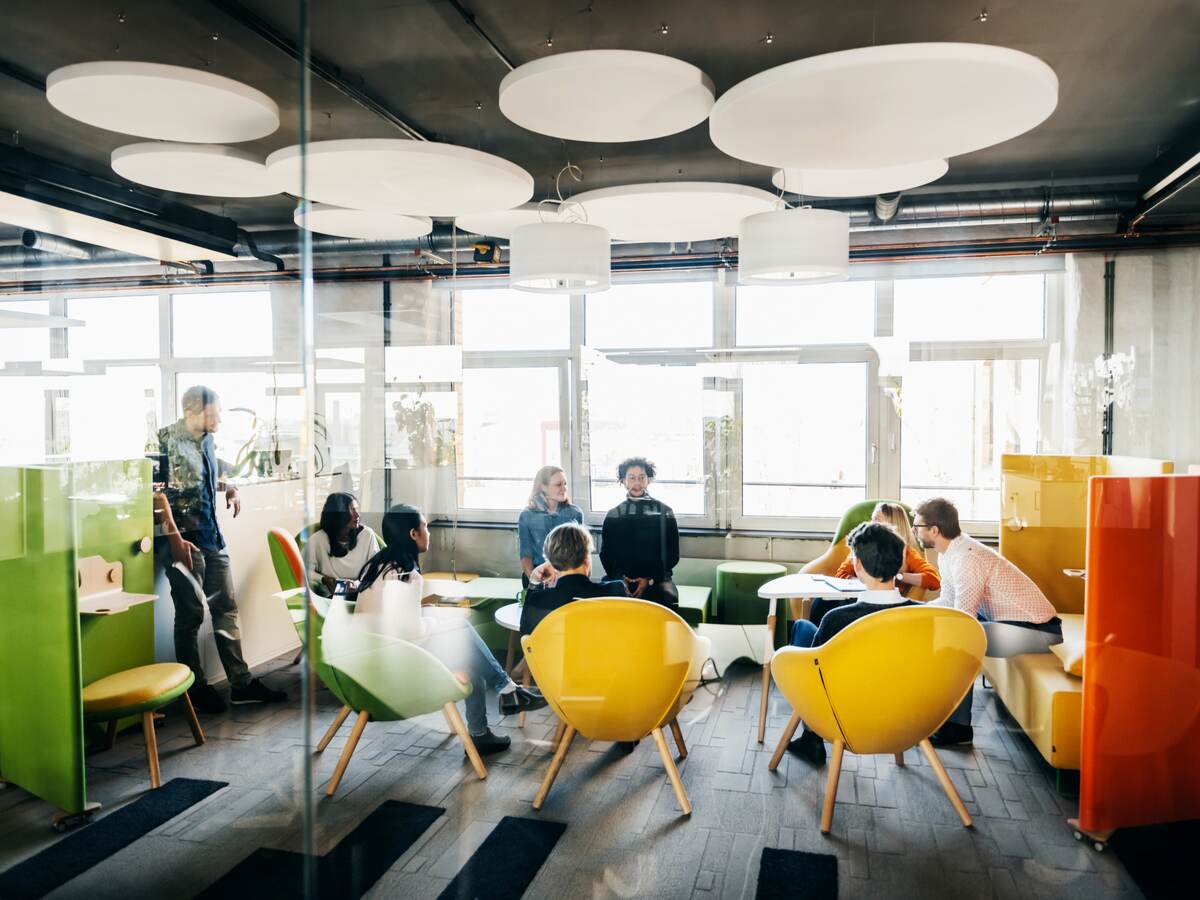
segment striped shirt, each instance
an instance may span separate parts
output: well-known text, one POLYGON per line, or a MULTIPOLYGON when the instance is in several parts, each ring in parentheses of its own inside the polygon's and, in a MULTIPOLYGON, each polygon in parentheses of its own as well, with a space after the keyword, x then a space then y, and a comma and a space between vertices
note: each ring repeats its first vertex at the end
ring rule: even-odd
POLYGON ((1012 563, 970 536, 961 533, 938 558, 941 583, 941 596, 933 605, 953 607, 973 615, 980 614, 993 621, 1044 623, 1054 618, 1057 612, 1036 584, 1012 563))

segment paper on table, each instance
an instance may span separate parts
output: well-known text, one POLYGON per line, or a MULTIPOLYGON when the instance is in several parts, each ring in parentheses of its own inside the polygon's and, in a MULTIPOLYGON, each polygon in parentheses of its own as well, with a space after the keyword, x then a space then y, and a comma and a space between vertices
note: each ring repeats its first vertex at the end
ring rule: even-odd
POLYGON ((815 579, 825 583, 834 589, 842 592, 853 593, 867 591, 865 586, 859 579, 848 579, 838 578, 830 576, 818 575, 815 579))

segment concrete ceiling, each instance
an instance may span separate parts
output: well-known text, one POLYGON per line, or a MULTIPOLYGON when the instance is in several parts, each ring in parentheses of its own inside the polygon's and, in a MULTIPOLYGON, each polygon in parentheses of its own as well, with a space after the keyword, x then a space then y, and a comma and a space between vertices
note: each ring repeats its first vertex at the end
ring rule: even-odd
MULTIPOLYGON (((665 52, 698 65, 714 79, 719 93, 756 72, 790 60, 863 45, 920 41, 970 41, 1005 45, 1038 55, 1054 68, 1061 82, 1058 110, 1032 133, 952 160, 940 192, 969 184, 1079 180, 1097 184, 1140 173, 1200 121, 1200 4, 1193 0, 1052 0, 990 0, 986 22, 977 21, 983 0, 775 0, 751 5, 707 0, 592 0, 476 0, 464 3, 502 52, 516 64, 567 50, 614 47, 665 52)), ((535 176, 538 197, 552 190, 553 176, 568 159, 584 168, 586 188, 674 178, 729 181, 770 188, 770 170, 726 157, 710 143, 706 123, 667 139, 616 145, 571 144, 525 131, 502 117, 496 105, 498 84, 508 68, 447 0, 342 0, 308 3, 312 53, 339 68, 344 81, 373 95, 394 114, 433 138, 485 149, 522 165, 535 176)), ((191 0, 44 0, 8 9, 0 36, 0 59, 41 79, 58 66, 83 61, 116 58, 196 66, 243 81, 271 95, 281 107, 283 126, 271 137, 242 146, 264 154, 299 140, 300 83, 298 63, 228 14, 238 4, 298 43, 301 5, 297 0, 245 0, 240 4, 191 0)), ((50 107, 40 89, 0 74, 0 141, 16 140, 32 152, 117 181, 107 162, 113 148, 137 140, 77 123, 50 107)), ((314 76, 308 117, 312 139, 401 136, 395 127, 314 76)), ((181 201, 234 218, 244 227, 289 224, 292 202, 286 197, 229 201, 180 195, 181 201)))

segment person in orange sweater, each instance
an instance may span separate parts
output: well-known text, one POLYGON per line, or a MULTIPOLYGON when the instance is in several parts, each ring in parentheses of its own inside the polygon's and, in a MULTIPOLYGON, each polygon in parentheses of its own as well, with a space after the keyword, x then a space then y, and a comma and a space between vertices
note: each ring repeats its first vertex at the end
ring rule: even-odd
MULTIPOLYGON (((905 542, 904 562, 900 572, 896 577, 896 584, 902 596, 907 597, 915 586, 930 591, 940 590, 940 577, 937 570, 925 557, 924 551, 911 528, 907 511, 896 503, 880 502, 872 513, 871 521, 892 527, 905 542)), ((849 601, 829 600, 817 600, 813 604, 809 619, 818 626, 826 611, 849 601)), ((834 575, 839 578, 855 578, 854 560, 851 554, 841 564, 834 575)))

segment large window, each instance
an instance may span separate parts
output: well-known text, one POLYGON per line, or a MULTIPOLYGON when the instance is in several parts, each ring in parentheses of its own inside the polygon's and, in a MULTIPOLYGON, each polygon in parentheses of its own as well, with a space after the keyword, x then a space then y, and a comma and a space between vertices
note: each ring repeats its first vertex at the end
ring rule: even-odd
POLYGON ((586 385, 587 430, 590 459, 591 507, 598 514, 618 504, 626 492, 616 481, 618 463, 629 456, 645 456, 656 465, 657 477, 649 492, 669 505, 679 515, 699 516, 705 514, 704 467, 704 430, 702 379, 694 367, 675 367, 610 364, 592 369, 586 385))
POLYGON ((634 285, 615 285, 608 291, 588 296, 586 304, 586 342, 590 347, 607 349, 709 347, 713 339, 713 286, 706 282, 689 283, 661 283, 634 285))
POLYGON ((570 298, 558 295, 546 295, 510 290, 471 289, 458 292, 455 296, 461 312, 462 349, 487 351, 508 350, 566 350, 570 345, 569 324, 570 298))
POLYGON ((771 346, 858 343, 867 342, 875 334, 875 283, 871 281, 856 281, 806 287, 744 286, 737 289, 736 339, 739 346, 771 346))
POLYGON ((156 294, 147 296, 70 298, 67 302, 67 314, 69 318, 85 321, 85 326, 68 329, 67 337, 70 357, 78 360, 158 359, 160 354, 159 341, 159 300, 156 294))
POLYGON ((32 327, 22 323, 19 327, 12 322, 4 320, 3 313, 10 312, 26 315, 48 316, 50 307, 49 302, 44 300, 0 301, 0 363, 41 361, 50 358, 50 329, 45 327, 32 327))
POLYGON ((905 376, 902 398, 902 500, 912 505, 935 495, 954 501, 963 519, 996 522, 1000 512, 1000 458, 1003 453, 1033 453, 1037 449, 1039 430, 1039 362, 1035 360, 984 360, 980 361, 936 361, 911 364, 905 376))
POLYGON ((526 504, 534 474, 543 465, 562 465, 562 419, 559 401, 560 367, 541 367, 465 369, 462 382, 462 418, 463 422, 461 504, 468 508, 518 510, 526 504))
POLYGON ((867 423, 869 390, 867 362, 840 362, 836 363, 744 365, 743 369, 742 460, 742 515, 778 518, 835 518, 867 495, 867 423))
POLYGON ((172 297, 173 318, 172 337, 173 356, 181 358, 272 357, 274 348, 271 296, 269 292, 242 291, 229 293, 204 292, 177 294, 172 297))

